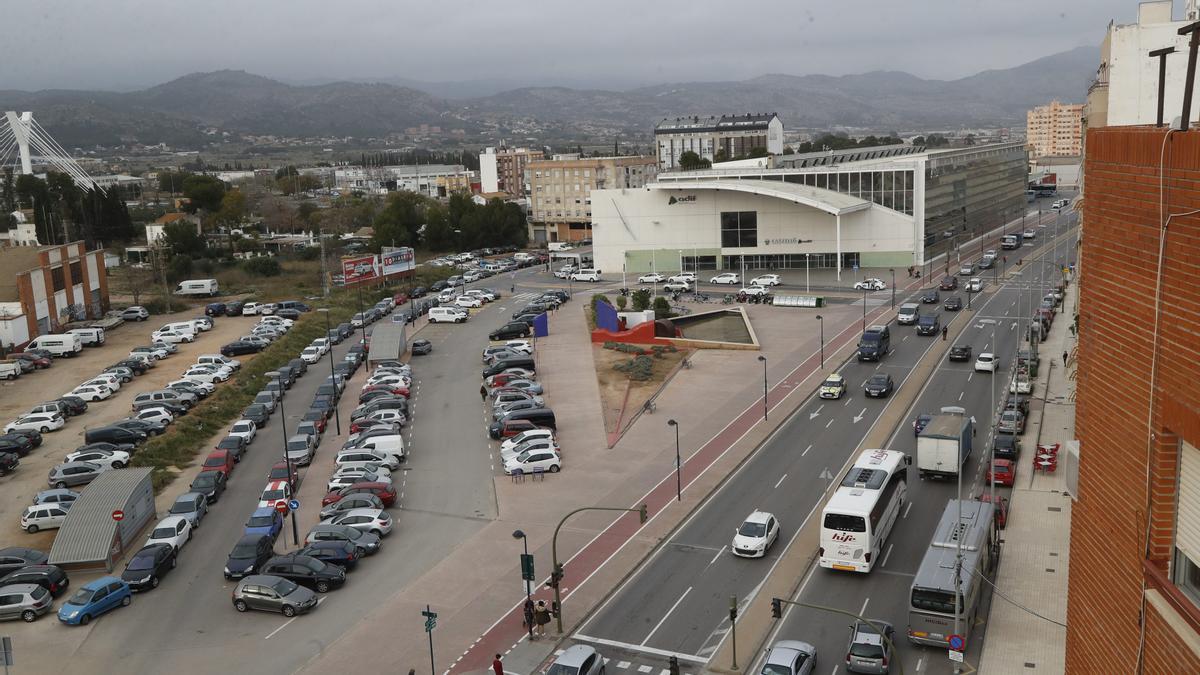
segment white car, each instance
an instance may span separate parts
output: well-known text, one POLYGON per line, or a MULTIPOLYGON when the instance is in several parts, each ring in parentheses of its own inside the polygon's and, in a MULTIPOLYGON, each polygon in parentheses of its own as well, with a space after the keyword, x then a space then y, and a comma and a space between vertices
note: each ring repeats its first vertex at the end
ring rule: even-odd
POLYGON ((211 394, 215 389, 215 385, 211 382, 205 382, 193 379, 187 379, 185 378, 167 383, 167 388, 174 388, 171 386, 181 384, 194 387, 202 391, 207 394, 211 394))
POLYGON ((983 287, 983 280, 977 276, 969 280, 966 286, 966 291, 970 293, 981 292, 983 287))
POLYGON ((115 393, 120 387, 119 381, 115 384, 109 380, 98 378, 93 378, 93 379, 82 382, 80 386, 90 386, 110 389, 110 393, 115 393))
POLYGON ((454 301, 455 306, 463 308, 474 308, 482 306, 483 302, 480 298, 468 295, 459 295, 454 301))
POLYGON ((981 353, 975 361, 974 368, 975 372, 984 372, 995 373, 998 366, 998 361, 996 357, 993 353, 981 353))
POLYGON ((34 504, 26 507, 20 519, 20 525, 22 529, 32 534, 42 530, 60 528, 66 517, 70 504, 34 504))
POLYGON ((381 537, 391 533, 393 525, 393 519, 387 512, 381 509, 363 508, 357 508, 342 512, 322 521, 324 523, 348 526, 363 532, 374 534, 381 537))
POLYGON ((173 343, 188 342, 192 342, 196 339, 193 334, 179 332, 172 330, 159 330, 151 333, 151 339, 155 341, 161 341, 173 343))
POLYGON ((531 342, 527 340, 510 340, 505 342, 503 346, 507 349, 517 352, 527 354, 532 354, 533 350, 533 347, 531 342))
POLYGON ((744 522, 737 529, 731 545, 731 549, 734 555, 742 557, 763 557, 771 545, 777 540, 780 530, 779 521, 770 513, 756 510, 750 514, 744 522))
POLYGON ((279 501, 286 501, 290 499, 292 494, 289 482, 276 480, 268 483, 261 495, 257 506, 260 508, 265 507, 275 507, 279 501))
POLYGON ((478 298, 483 302, 486 303, 490 302, 496 299, 495 295, 483 289, 471 289, 464 292, 464 295, 466 295, 478 298))
POLYGON ((294 320, 274 315, 267 316, 263 316, 259 321, 259 325, 279 325, 285 330, 290 329, 294 324, 294 320))
POLYGON ((178 352, 178 345, 161 341, 153 341, 150 346, 157 349, 161 349, 165 351, 169 354, 173 354, 178 352))
POLYGON ((381 478, 382 482, 392 483, 392 471, 385 463, 369 463, 365 465, 359 465, 343 466, 336 469, 330 478, 338 478, 348 476, 360 476, 364 474, 373 474, 381 478))
POLYGON ((259 305, 258 310, 259 315, 273 315, 277 309, 277 305, 274 303, 265 303, 259 305))
POLYGON ((188 518, 181 516, 168 516, 160 521, 154 528, 143 546, 160 543, 171 544, 177 552, 185 545, 192 535, 192 527, 191 522, 188 518))
POLYGON ((373 386, 377 385, 396 386, 411 388, 411 378, 401 375, 379 375, 371 378, 366 382, 364 386, 373 386))
POLYGON ((502 448, 500 453, 502 462, 506 462, 527 453, 539 451, 551 451, 556 453, 560 453, 560 448, 554 438, 534 438, 514 447, 509 448, 506 450, 502 448))
POLYGON ((392 423, 400 425, 402 427, 407 424, 407 418, 405 414, 395 409, 378 410, 365 417, 362 424, 383 423, 392 423))
POLYGON ((246 302, 242 308, 242 316, 252 316, 260 314, 259 308, 260 304, 256 302, 246 302))
POLYGON ((234 436, 244 438, 247 444, 253 441, 256 435, 257 427, 255 423, 250 420, 243 419, 235 422, 227 434, 229 436, 234 436))
POLYGON ((519 472, 523 474, 531 474, 540 469, 545 472, 556 473, 561 469, 561 456, 556 452, 550 449, 536 449, 516 456, 504 462, 504 474, 509 475, 519 472))
POLYGON ((1036 230, 1029 229, 1024 231, 1022 235, 1024 239, 1031 240, 1036 238, 1036 230))
POLYGON ((554 433, 552 429, 530 429, 504 440, 501 444, 500 448, 502 453, 529 441, 541 438, 554 439, 554 433))
POLYGON ((24 415, 4 427, 5 434, 15 431, 36 431, 43 434, 60 429, 66 424, 62 416, 40 413, 24 415))
POLYGON ((1013 394, 1032 394, 1033 388, 1033 381, 1027 378, 1019 379, 1014 379, 1010 385, 1009 391, 1013 394))
POLYGON ((214 383, 219 381, 223 381, 229 377, 222 378, 220 374, 216 372, 203 369, 193 368, 182 374, 183 379, 209 383, 214 383))
POLYGON ((659 283, 663 282, 665 278, 662 274, 655 272, 651 273, 638 276, 638 283, 659 283))
POLYGON ((714 284, 735 285, 740 284, 740 277, 737 273, 727 272, 726 273, 722 273, 715 276, 710 279, 710 283, 714 284))
POLYGON ((319 348, 312 346, 308 346, 300 353, 300 357, 306 364, 315 364, 321 359, 322 353, 319 348))
POLYGON ((768 294, 769 290, 766 286, 761 286, 751 285, 740 289, 739 294, 743 294, 749 296, 764 296, 768 294))
POLYGON ((749 282, 753 286, 776 286, 782 283, 780 276, 776 274, 765 274, 754 278, 749 282))
MULTIPOLYGON (((128 353, 130 357, 135 357, 141 354, 147 354, 156 359, 161 360, 167 358, 171 353, 166 349, 154 346, 143 346, 141 347, 136 347, 128 353)), ((164 345, 169 343, 162 342, 164 345)))
POLYGON ((88 462, 96 464, 106 469, 121 469, 128 465, 130 460, 130 453, 118 450, 81 450, 67 454, 64 463, 79 462, 88 462))
POLYGON ((668 278, 668 281, 681 281, 689 283, 695 283, 697 279, 697 275, 693 272, 682 272, 668 278))
POLYGON ((886 283, 877 278, 868 278, 854 284, 854 288, 857 290, 864 290, 877 291, 886 289, 886 283))
POLYGON ((85 400, 94 402, 104 400, 108 398, 112 395, 112 391, 106 387, 88 386, 78 386, 65 395, 80 397, 85 400))
POLYGON ((673 280, 663 284, 663 290, 669 292, 687 292, 691 291, 691 287, 687 281, 675 281, 673 280))
POLYGON ((152 425, 160 429, 163 429, 173 422, 174 418, 168 410, 158 407, 153 407, 140 410, 134 417, 136 419, 152 425))
POLYGON ((331 347, 331 346, 327 338, 315 338, 310 345, 311 347, 315 347, 319 349, 322 354, 327 353, 331 347))

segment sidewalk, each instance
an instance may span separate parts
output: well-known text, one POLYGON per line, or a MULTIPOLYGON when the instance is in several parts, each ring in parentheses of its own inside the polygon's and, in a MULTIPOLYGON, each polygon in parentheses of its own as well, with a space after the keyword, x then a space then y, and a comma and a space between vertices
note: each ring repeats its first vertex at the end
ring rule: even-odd
POLYGON ((1017 471, 1017 484, 1012 492, 1006 529, 1001 532, 1003 548, 991 603, 979 671, 992 674, 1065 673, 1065 628, 1046 619, 1065 625, 1066 615, 1071 510, 1073 501, 1067 492, 1066 443, 1074 438, 1074 359, 1065 370, 1062 365, 1062 352, 1073 352, 1076 340, 1069 333, 1076 291, 1074 282, 1067 287, 1061 311, 1040 351, 1042 366, 1036 386, 1042 395, 1035 400, 1017 471), (1056 471, 1049 473, 1031 471, 1038 445, 1061 443, 1056 471))

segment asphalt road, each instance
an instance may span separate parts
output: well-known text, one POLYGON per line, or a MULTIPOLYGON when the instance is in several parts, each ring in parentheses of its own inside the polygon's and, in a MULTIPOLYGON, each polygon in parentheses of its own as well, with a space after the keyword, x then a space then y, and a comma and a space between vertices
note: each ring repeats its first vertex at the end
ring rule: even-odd
MULTIPOLYGON (((735 595, 743 606, 748 603, 787 543, 822 502, 819 497, 883 411, 889 400, 866 399, 860 385, 874 372, 891 372, 898 388, 925 387, 920 404, 932 410, 954 402, 975 410, 975 399, 927 402, 925 396, 941 397, 943 391, 986 391, 987 383, 1001 378, 974 377, 970 363, 939 367, 932 386, 905 379, 935 339, 917 336, 913 327, 893 326, 892 351, 881 364, 850 361, 839 370, 851 386, 851 395, 840 401, 809 400, 608 599, 581 627, 573 639, 603 645, 610 657, 680 654, 701 662, 710 657, 727 635, 729 598, 735 595), (748 560, 734 557, 727 549, 735 528, 755 508, 772 512, 781 520, 781 540, 764 559, 748 560)), ((963 339, 971 341, 980 353, 991 339, 980 340, 975 327, 983 316, 1017 315, 1017 288, 995 288, 985 288, 983 307, 977 305, 963 339)), ((841 641, 844 637, 844 622, 805 616, 805 625, 828 625, 841 641)), ((897 587, 896 593, 907 594, 907 585, 882 572, 867 579, 897 587)), ((1017 331, 1009 328, 1003 337, 997 333, 1002 352, 1015 352, 1017 331)), ((811 642, 822 640, 809 629, 782 634, 811 642)), ((929 537, 926 533, 912 543, 918 563, 929 537)), ((911 438, 900 432, 896 448, 910 450, 911 438)), ((906 559, 898 549, 889 564, 895 566, 906 559)), ((882 293, 876 295, 876 303, 891 301, 882 293)), ((900 430, 907 429, 912 416, 906 416, 900 430)), ((822 582, 813 591, 823 593, 828 589, 822 582)), ((944 321, 954 317, 938 307, 944 321)), ((975 416, 986 420, 986 407, 975 416)), ((1029 316, 1028 304, 1019 316, 1029 316)), ((1024 281, 1012 285, 1023 289, 1024 281)), ((836 605, 847 605, 843 597, 836 605)))

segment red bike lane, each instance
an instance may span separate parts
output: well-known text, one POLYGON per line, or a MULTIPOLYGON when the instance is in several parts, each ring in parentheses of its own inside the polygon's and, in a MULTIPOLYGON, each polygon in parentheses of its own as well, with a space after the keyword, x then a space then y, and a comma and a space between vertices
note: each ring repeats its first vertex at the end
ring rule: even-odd
MULTIPOLYGON (((574 555, 563 562, 565 592, 561 595, 564 605, 578 587, 582 585, 626 544, 642 527, 635 512, 621 515, 574 555)), ((505 653, 527 633, 522 627, 524 599, 518 599, 514 606, 490 628, 447 670, 451 673, 479 672, 488 669, 495 654, 505 653)), ((683 462, 682 475, 685 488, 705 472, 762 420, 762 406, 760 397, 683 462)), ((814 353, 802 361, 780 381, 769 389, 767 403, 768 411, 781 404, 806 379, 822 368, 819 353, 814 353)), ((676 499, 673 470, 642 498, 629 506, 633 510, 645 503, 651 520, 676 499)), ((861 323, 854 319, 824 345, 833 353, 859 338, 861 323)), ((885 315, 894 308, 885 304, 868 312, 866 318, 868 323, 885 315)), ((539 583, 533 599, 551 602, 553 594, 539 583)), ((905 293, 920 287, 922 279, 916 278, 902 289, 905 293)))

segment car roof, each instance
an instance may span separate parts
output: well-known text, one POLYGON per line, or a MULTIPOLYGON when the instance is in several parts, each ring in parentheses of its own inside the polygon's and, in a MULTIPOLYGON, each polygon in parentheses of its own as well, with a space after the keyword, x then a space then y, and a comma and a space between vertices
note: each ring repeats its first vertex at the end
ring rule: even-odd
POLYGON ((188 519, 183 516, 167 516, 160 520, 157 525, 176 524, 180 521, 187 521, 188 519))
POLYGON ((274 507, 256 507, 251 515, 254 516, 268 515, 276 512, 274 507))
POLYGON ((836 381, 840 382, 844 381, 844 377, 837 373, 833 373, 826 376, 826 381, 836 381))
POLYGON ((597 653, 595 649, 588 645, 576 644, 563 651, 556 659, 554 664, 568 666, 579 668, 585 660, 597 653))
POLYGON ((781 665, 790 665, 798 651, 812 656, 815 652, 815 648, 811 644, 800 641, 790 640, 780 640, 775 643, 768 655, 766 663, 781 665))
POLYGON ((746 517, 744 522, 765 524, 769 518, 774 518, 772 513, 756 510, 746 517))

